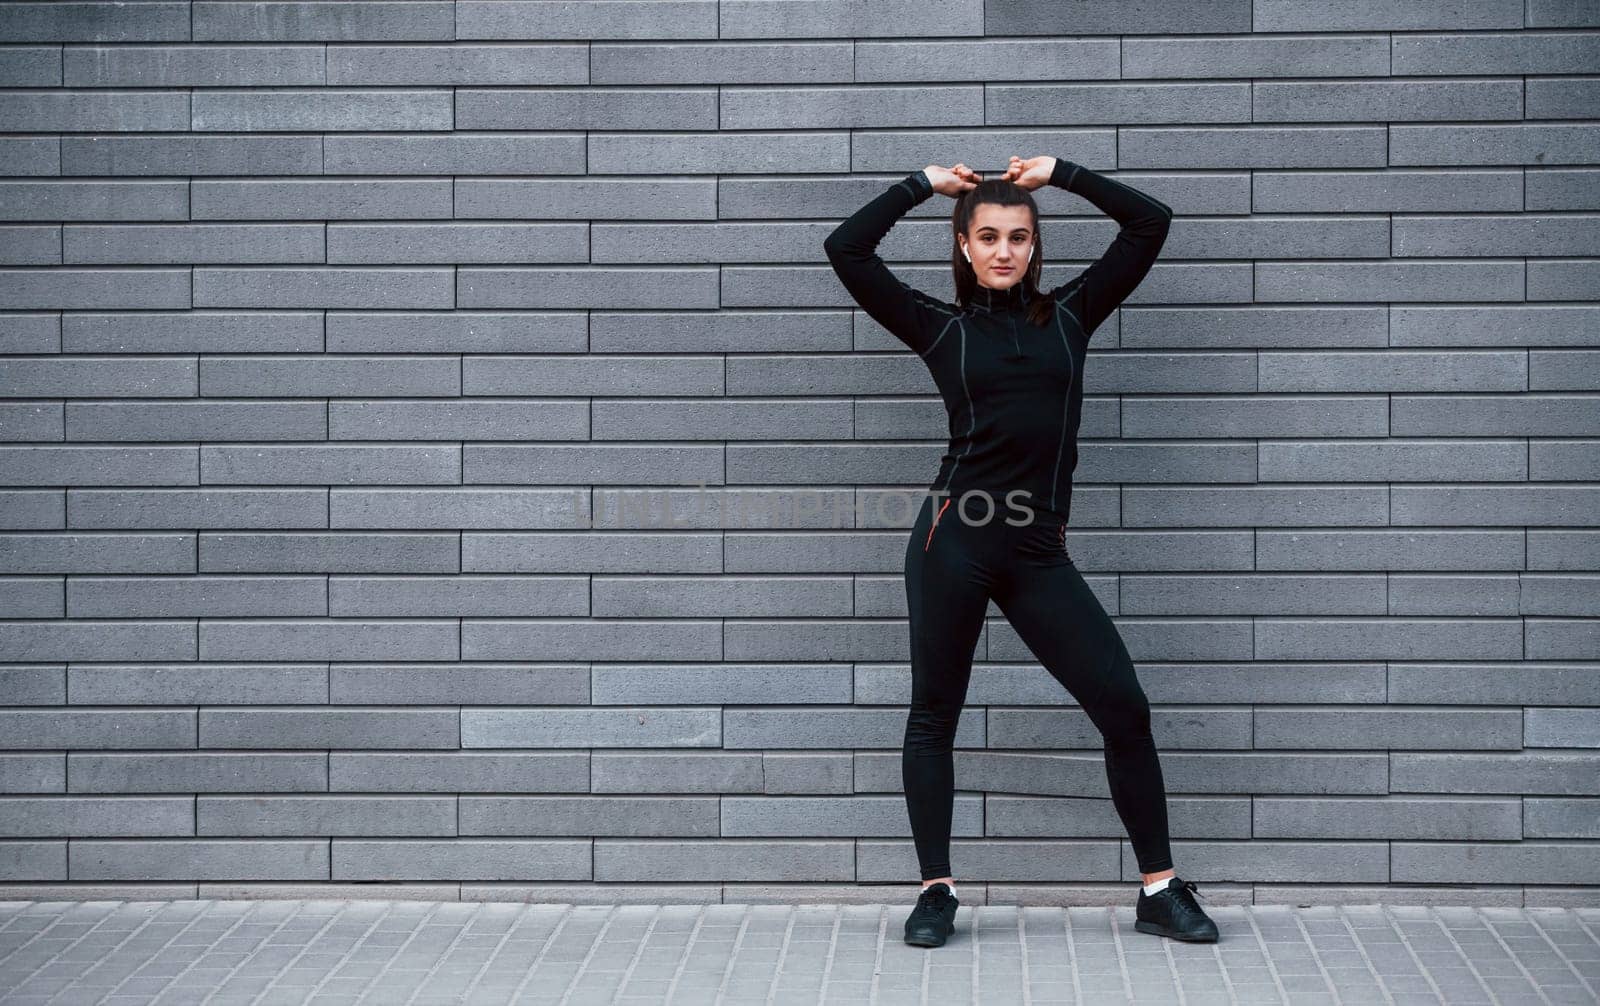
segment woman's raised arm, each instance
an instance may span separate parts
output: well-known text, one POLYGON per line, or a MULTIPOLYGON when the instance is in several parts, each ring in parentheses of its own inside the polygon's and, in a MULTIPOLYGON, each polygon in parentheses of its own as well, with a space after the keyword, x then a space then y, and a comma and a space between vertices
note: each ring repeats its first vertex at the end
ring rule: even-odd
POLYGON ((907 285, 890 271, 875 249, 896 221, 936 191, 925 170, 919 170, 894 183, 839 224, 824 241, 824 249, 832 267, 848 291, 867 314, 920 355, 925 353, 955 316, 949 306, 907 285))
POLYGON ((1075 315, 1086 334, 1092 333, 1139 284, 1151 268, 1167 238, 1173 213, 1168 205, 1140 191, 1069 160, 1056 157, 1049 184, 1078 193, 1121 224, 1118 233, 1103 254, 1080 273, 1049 293, 1051 297, 1075 315))

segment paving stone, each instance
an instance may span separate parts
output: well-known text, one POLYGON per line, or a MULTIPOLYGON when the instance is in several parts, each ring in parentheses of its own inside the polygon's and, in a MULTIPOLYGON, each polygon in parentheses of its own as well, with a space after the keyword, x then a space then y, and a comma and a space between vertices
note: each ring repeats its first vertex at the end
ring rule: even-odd
POLYGON ((1130 908, 984 905, 975 895, 945 948, 909 948, 897 936, 907 905, 643 904, 591 905, 312 899, 0 903, 0 1003, 202 1004, 347 1003, 725 1003, 921 1003, 936 988, 943 1002, 1028 1000, 1034 1003, 1291 1003, 1572 1004, 1600 1002, 1600 913, 1586 909, 1438 906, 1220 906, 1213 911, 1224 936, 1214 947, 1173 943, 1136 932, 1130 908))

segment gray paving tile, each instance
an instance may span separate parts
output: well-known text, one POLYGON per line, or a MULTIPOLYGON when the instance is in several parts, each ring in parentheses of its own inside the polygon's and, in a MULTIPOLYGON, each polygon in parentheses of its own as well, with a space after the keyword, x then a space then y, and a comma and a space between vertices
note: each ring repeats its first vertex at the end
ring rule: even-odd
POLYGON ((1600 999, 1600 911, 1541 908, 1527 911, 1440 906, 1313 908, 1219 906, 1214 912, 1225 938, 1214 947, 1174 943, 1135 932, 1127 909, 969 906, 947 946, 933 951, 908 947, 898 939, 902 905, 550 905, 304 900, 300 901, 2 902, 0 913, 0 1003, 206 1003, 525 1003, 921 1003, 935 989, 943 1002, 1020 1000, 1024 988, 1031 1003, 1309 1003, 1592 1004, 1600 999))

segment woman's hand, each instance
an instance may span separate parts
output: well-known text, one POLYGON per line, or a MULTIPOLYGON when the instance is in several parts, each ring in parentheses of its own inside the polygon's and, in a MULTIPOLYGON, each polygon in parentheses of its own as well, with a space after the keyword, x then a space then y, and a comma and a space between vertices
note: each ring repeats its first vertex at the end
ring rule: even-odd
POLYGON ((935 192, 954 197, 975 188, 981 177, 963 164, 958 164, 949 169, 934 165, 929 165, 924 170, 935 192))
POLYGON ((1010 163, 1002 178, 1012 181, 1020 187, 1026 190, 1036 189, 1048 183, 1055 168, 1056 160, 1054 156, 1044 155, 1025 160, 1012 155, 1010 163))

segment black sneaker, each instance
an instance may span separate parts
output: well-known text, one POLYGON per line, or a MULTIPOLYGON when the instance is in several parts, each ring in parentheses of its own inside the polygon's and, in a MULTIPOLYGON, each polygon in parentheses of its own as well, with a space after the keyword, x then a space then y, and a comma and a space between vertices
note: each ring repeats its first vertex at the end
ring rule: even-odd
POLYGON ((959 902, 947 884, 940 882, 926 886, 919 896, 916 904, 905 923, 905 942, 912 945, 928 947, 937 947, 944 944, 948 935, 954 931, 953 921, 959 902))
POLYGON ((1137 901, 1135 929, 1140 932, 1191 942, 1217 942, 1219 935, 1216 925, 1205 913, 1195 900, 1196 884, 1173 877, 1165 889, 1152 896, 1141 891, 1137 901))

